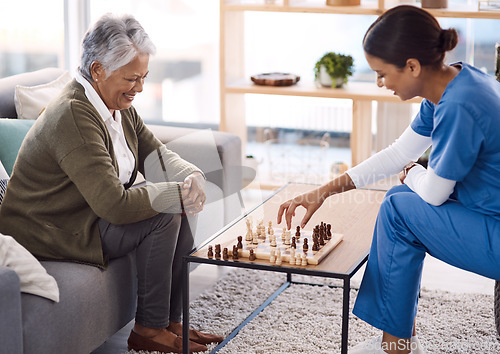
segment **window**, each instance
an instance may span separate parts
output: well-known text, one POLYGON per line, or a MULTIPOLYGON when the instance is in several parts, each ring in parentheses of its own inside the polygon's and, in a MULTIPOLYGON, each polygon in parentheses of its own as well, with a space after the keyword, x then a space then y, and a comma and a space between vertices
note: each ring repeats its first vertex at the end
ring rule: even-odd
POLYGON ((44 68, 62 66, 64 49, 64 7, 63 0, 19 0, 15 1, 6 1, 2 3, 2 21, 0 21, 0 77, 3 77, 44 68))
POLYGON ((217 128, 219 121, 219 101, 218 72, 219 6, 219 1, 191 0, 90 0, 90 15, 92 23, 104 13, 130 13, 140 22, 157 47, 157 54, 151 58, 149 67, 150 71, 143 91, 133 102, 143 120, 176 123, 186 125, 213 125, 217 128))

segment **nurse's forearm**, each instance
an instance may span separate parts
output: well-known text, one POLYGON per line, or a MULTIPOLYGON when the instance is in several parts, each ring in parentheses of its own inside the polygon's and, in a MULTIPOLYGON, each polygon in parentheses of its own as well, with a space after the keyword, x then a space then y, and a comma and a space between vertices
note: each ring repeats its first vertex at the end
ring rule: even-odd
POLYGON ((343 174, 337 177, 325 184, 319 187, 320 195, 325 199, 330 196, 336 194, 348 191, 356 188, 355 185, 350 177, 347 173, 343 173, 343 174))
POLYGON ((434 206, 438 206, 444 203, 449 197, 453 193, 456 182, 455 181, 443 178, 434 173, 433 169, 429 167, 426 169, 420 165, 414 165, 416 166, 410 169, 404 181, 405 184, 422 198, 426 202, 434 206))

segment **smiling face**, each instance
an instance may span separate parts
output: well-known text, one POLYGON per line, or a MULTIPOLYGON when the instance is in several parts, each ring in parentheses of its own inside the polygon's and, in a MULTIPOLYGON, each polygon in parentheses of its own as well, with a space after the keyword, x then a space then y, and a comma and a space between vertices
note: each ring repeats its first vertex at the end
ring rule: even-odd
POLYGON ((377 75, 377 85, 380 87, 384 87, 392 91, 404 101, 420 95, 421 89, 418 78, 420 73, 421 68, 419 62, 414 59, 408 59, 406 66, 402 68, 398 68, 397 66, 390 64, 379 58, 368 54, 365 51, 365 56, 370 67, 377 75))
POLYGON ((138 54, 131 62, 114 71, 106 78, 104 70, 102 66, 99 62, 92 63, 91 71, 94 81, 92 85, 99 95, 109 110, 113 114, 115 110, 121 110, 130 108, 137 93, 142 92, 144 81, 148 73, 149 54, 138 54))

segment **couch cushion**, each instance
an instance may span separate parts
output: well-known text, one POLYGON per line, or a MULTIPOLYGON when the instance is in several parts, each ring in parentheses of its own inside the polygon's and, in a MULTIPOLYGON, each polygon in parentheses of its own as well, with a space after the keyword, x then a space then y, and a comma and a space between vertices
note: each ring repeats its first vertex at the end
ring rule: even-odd
POLYGON ((15 89, 16 85, 32 86, 46 83, 56 79, 65 71, 63 69, 55 68, 47 68, 36 71, 15 75, 0 79, 0 117, 17 118, 14 99, 15 89))
POLYGON ((6 171, 0 159, 0 179, 5 179, 9 178, 9 176, 6 171))
POLYGON ((15 105, 18 119, 37 119, 52 98, 56 96, 71 79, 69 72, 65 72, 55 80, 45 83, 41 85, 31 86, 16 85, 15 92, 15 105))
POLYGON ((54 303, 46 299, 28 294, 22 294, 24 353, 57 353, 88 354, 97 348, 107 339, 132 320, 135 314, 137 287, 135 265, 135 253, 111 260, 107 270, 102 270, 96 267, 68 262, 46 261, 41 262, 49 274, 56 279, 60 289, 60 303, 54 303))
POLYGON ((10 236, 0 234, 0 265, 13 269, 19 277, 20 281, 20 286, 21 292, 28 293, 44 297, 56 302, 59 302, 59 288, 54 278, 48 274, 44 267, 40 263, 32 254, 10 236))
POLYGON ((9 176, 11 175, 15 160, 16 160, 19 149, 25 136, 34 123, 34 120, 3 119, 0 119, 0 160, 9 176))

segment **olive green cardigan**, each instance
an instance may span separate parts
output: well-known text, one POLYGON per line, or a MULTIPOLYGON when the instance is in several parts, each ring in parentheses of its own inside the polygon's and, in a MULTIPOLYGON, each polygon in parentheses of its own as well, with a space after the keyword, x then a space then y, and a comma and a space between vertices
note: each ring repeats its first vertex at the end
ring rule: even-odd
POLYGON ((75 261, 105 267, 107 262, 103 254, 97 220, 102 218, 113 224, 127 224, 147 219, 161 212, 178 213, 181 208, 177 184, 190 174, 200 170, 167 149, 144 124, 133 107, 121 111, 123 128, 128 145, 137 162, 131 180, 134 181, 139 171, 154 183, 138 188, 129 188, 131 184, 124 186, 119 181, 117 164, 111 139, 103 120, 85 95, 84 88, 73 79, 63 90, 59 96, 51 102, 29 131, 20 149, 0 212, 0 232, 12 236, 39 259, 75 261), (163 158, 162 162, 158 157, 160 153, 163 158))

